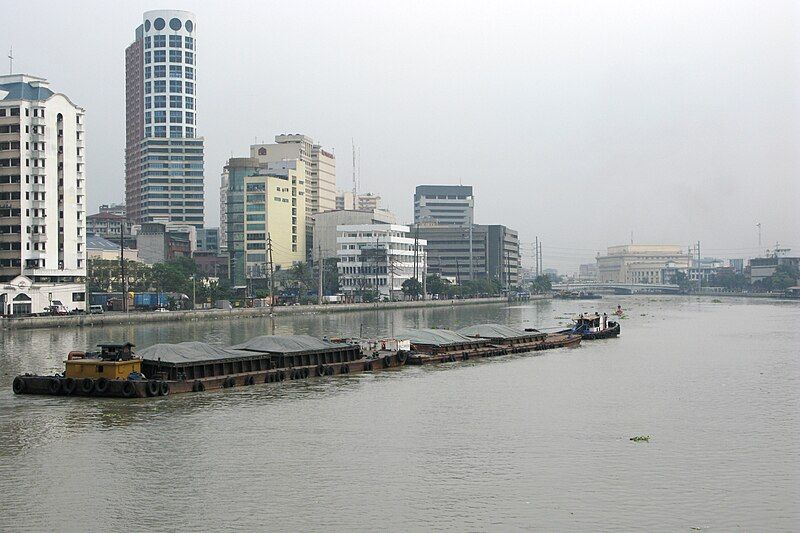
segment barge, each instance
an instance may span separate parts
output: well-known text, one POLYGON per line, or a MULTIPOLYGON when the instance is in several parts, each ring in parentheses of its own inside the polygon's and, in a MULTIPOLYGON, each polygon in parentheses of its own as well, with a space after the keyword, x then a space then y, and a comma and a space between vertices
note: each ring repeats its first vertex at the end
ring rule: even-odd
POLYGON ((48 376, 26 374, 15 377, 12 385, 14 393, 19 394, 137 398, 238 387, 397 368, 407 364, 417 365, 448 362, 578 345, 581 339, 580 335, 566 334, 546 334, 535 331, 524 331, 496 324, 486 324, 455 331, 436 329, 409 330, 392 339, 362 341, 318 339, 307 335, 282 336, 264 335, 231 347, 220 347, 201 342, 186 342, 174 344, 157 344, 135 353, 133 343, 100 344, 97 352, 69 352, 63 373, 48 376))
POLYGON ((72 395, 128 398, 162 396, 174 393, 201 391, 326 376, 340 375, 398 367, 404 365, 406 353, 379 350, 364 356, 358 344, 332 342, 303 335, 292 336, 261 336, 232 347, 219 347, 200 342, 187 342, 176 344, 156 344, 134 355, 132 343, 99 345, 101 351, 94 353, 71 352, 65 364, 65 374, 50 376, 22 375, 15 378, 12 386, 16 394, 72 395))
POLYGON ((532 330, 522 330, 498 324, 482 324, 455 331, 440 329, 421 329, 404 331, 401 335, 410 340, 412 351, 408 358, 408 364, 417 365, 452 362, 474 358, 499 356, 508 354, 578 346, 582 338, 578 335, 558 333, 548 334, 532 330))

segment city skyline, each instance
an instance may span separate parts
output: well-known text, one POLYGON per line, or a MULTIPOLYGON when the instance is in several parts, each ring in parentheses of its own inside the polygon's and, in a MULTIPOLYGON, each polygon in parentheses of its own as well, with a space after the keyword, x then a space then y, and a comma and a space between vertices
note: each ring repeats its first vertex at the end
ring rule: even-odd
MULTIPOLYGON (((200 93, 206 148, 205 225, 217 225, 218 177, 225 161, 237 147, 268 141, 278 133, 301 132, 339 152, 339 188, 349 189, 349 151, 352 137, 361 150, 362 189, 378 193, 403 222, 411 222, 411 196, 417 183, 473 185, 476 223, 502 223, 518 230, 523 244, 542 238, 546 265, 576 267, 611 245, 629 242, 631 229, 636 243, 661 242, 684 245, 701 239, 710 255, 747 257, 775 244, 799 248, 800 216, 791 201, 798 196, 798 127, 790 110, 798 105, 793 79, 792 29, 798 7, 777 2, 753 20, 749 2, 729 3, 723 18, 711 4, 699 4, 689 21, 669 22, 686 7, 617 3, 604 8, 584 5, 582 16, 573 16, 568 8, 511 6, 495 11, 476 4, 467 12, 436 5, 424 10, 414 5, 408 14, 387 6, 319 6, 318 13, 374 43, 374 53, 357 46, 357 42, 312 20, 302 43, 289 38, 290 30, 275 23, 265 43, 248 35, 247 28, 257 26, 263 7, 251 6, 249 14, 186 1, 159 6, 195 12, 204 41, 200 93), (541 36, 533 37, 512 23, 504 36, 461 39, 463 33, 481 29, 484 21, 503 25, 514 19, 540 21, 541 36), (284 75, 296 59, 324 74, 324 82, 301 87, 284 75), (595 234, 578 236, 570 228, 573 219, 596 224, 595 234), (237 71, 250 73, 246 83, 231 83, 237 71), (431 38, 426 32, 446 20, 449 24, 431 38), (758 249, 756 224, 763 223, 762 246, 758 249), (629 15, 624 24, 613 21, 621 11, 629 15), (509 56, 519 45, 530 53, 509 56), (602 191, 603 203, 593 200, 594 191, 602 191), (563 28, 561 36, 549 30, 551 25, 563 28)), ((35 49, 25 47, 24 25, 13 11, 2 47, 14 46, 14 72, 46 77, 85 106, 93 138, 87 151, 90 212, 100 204, 121 200, 124 166, 124 48, 130 44, 130 32, 151 5, 131 2, 109 13, 98 3, 85 2, 84 9, 55 5, 39 20, 47 34, 66 36, 67 27, 88 37, 65 46, 60 38, 35 49), (86 74, 88 64, 105 75, 101 85, 86 74), (97 19, 78 17, 78 12, 98 11, 97 19)), ((280 20, 284 6, 270 6, 270 20, 280 20)))

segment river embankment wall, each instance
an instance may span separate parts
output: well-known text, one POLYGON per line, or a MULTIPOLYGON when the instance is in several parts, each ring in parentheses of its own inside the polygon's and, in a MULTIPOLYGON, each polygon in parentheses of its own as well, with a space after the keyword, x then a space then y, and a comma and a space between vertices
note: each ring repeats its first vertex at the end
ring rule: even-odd
MULTIPOLYGON (((125 313, 119 312, 98 314, 36 317, 5 317, 0 320, 0 330, 47 328, 94 327, 107 325, 205 320, 230 319, 269 316, 271 309, 267 307, 252 308, 210 309, 163 312, 133 312, 125 313)), ((431 308, 504 303, 509 301, 506 297, 451 300, 435 300, 367 303, 277 306, 272 311, 274 315, 291 315, 315 313, 333 313, 412 308, 431 308)), ((546 295, 532 295, 531 300, 542 300, 551 298, 546 295)))

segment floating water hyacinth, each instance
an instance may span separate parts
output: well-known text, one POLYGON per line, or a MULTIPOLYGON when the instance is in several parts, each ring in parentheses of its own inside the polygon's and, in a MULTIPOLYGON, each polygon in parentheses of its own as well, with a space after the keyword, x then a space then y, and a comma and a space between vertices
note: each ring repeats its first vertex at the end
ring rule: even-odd
POLYGON ((632 437, 628 440, 635 442, 649 442, 651 436, 647 435, 641 435, 643 436, 638 436, 632 437))

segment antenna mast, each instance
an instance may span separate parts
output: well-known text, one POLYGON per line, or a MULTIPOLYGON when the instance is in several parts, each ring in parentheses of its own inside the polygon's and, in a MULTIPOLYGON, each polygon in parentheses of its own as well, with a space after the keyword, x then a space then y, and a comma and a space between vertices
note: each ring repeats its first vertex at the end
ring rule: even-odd
POLYGON ((7 56, 9 60, 9 75, 13 74, 13 46, 11 46, 9 52, 8 56, 7 56))

